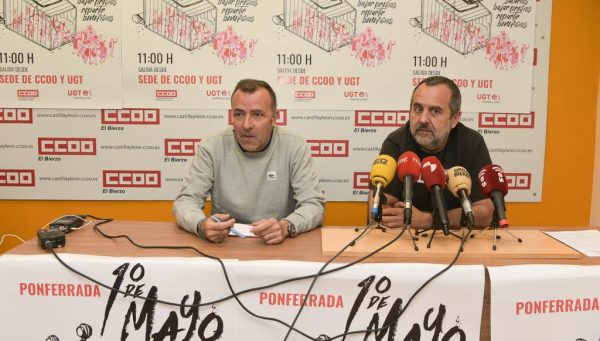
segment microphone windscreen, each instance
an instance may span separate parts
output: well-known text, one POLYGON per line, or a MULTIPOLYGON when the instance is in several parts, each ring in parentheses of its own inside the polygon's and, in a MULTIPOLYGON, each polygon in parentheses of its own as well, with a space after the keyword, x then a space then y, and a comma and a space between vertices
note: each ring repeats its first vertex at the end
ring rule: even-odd
POLYGON ((467 195, 471 194, 472 183, 470 175, 464 167, 456 166, 449 169, 446 174, 446 177, 448 189, 455 197, 458 197, 458 191, 462 189, 467 190, 467 195))
POLYGON ((494 164, 490 164, 482 168, 478 175, 479 181, 480 189, 483 195, 489 197, 491 192, 496 191, 500 191, 504 197, 508 191, 508 185, 507 180, 502 168, 499 166, 494 164))
POLYGON ((431 190, 432 186, 439 185, 444 190, 446 183, 445 173, 442 165, 436 156, 430 156, 423 159, 422 167, 421 172, 421 176, 428 190, 431 190))
POLYGON ((397 173, 400 180, 403 184, 407 175, 412 175, 412 181, 415 182, 420 178, 421 172, 421 163, 419 157, 414 153, 410 151, 406 151, 399 157, 397 167, 397 173))
POLYGON ((394 158, 388 155, 382 154, 377 157, 372 164, 370 176, 372 185, 376 187, 378 183, 381 183, 384 188, 392 181, 396 172, 396 162, 394 158))

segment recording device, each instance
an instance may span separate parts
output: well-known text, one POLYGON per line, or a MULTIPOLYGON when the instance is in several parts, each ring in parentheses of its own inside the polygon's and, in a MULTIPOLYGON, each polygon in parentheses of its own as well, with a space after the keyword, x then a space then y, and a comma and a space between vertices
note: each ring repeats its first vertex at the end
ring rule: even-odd
POLYGON ((456 197, 460 199, 463 211, 467 219, 468 227, 471 227, 475 225, 475 221, 469 197, 471 193, 472 184, 470 175, 464 167, 456 166, 449 169, 446 173, 447 186, 450 192, 456 197))
POLYGON ((44 249, 48 249, 59 248, 65 246, 65 236, 63 232, 58 229, 40 229, 37 231, 37 235, 40 246, 44 249))
POLYGON ((508 191, 508 183, 502 168, 499 165, 491 164, 482 168, 478 174, 480 189, 483 195, 490 198, 492 200, 495 210, 495 219, 497 219, 498 227, 504 228, 510 226, 506 214, 504 197, 508 191))
POLYGON ((64 233, 68 233, 77 228, 83 225, 85 221, 85 216, 81 215, 65 215, 49 223, 49 228, 52 230, 56 229, 64 233))
POLYGON ((382 154, 377 157, 372 164, 370 176, 372 185, 376 187, 373 205, 371 212, 372 217, 376 217, 380 216, 379 208, 381 199, 381 189, 389 184, 393 179, 396 172, 396 162, 394 158, 388 155, 382 154))
POLYGON ((444 235, 449 235, 449 222, 446 204, 444 198, 443 190, 444 190, 446 183, 446 176, 442 165, 436 156, 430 156, 423 159, 421 172, 421 176, 427 189, 432 193, 432 203, 439 216, 440 224, 442 228, 444 235))
POLYGON ((404 200, 405 204, 404 211, 404 225, 411 225, 412 211, 413 184, 420 178, 421 172, 421 162, 418 156, 414 152, 408 151, 402 154, 398 160, 397 169, 398 177, 403 184, 404 182, 404 200))

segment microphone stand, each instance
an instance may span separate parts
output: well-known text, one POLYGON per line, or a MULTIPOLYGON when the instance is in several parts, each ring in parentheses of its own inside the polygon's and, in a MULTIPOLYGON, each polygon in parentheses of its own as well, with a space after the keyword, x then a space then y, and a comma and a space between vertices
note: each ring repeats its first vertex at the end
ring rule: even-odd
MULTIPOLYGON (((495 252, 497 248, 496 244, 496 240, 502 239, 501 238, 501 236, 497 234, 498 229, 500 228, 499 223, 497 211, 498 210, 494 209, 493 218, 491 223, 490 226, 470 235, 470 238, 474 238, 475 236, 480 234, 492 228, 494 233, 493 238, 493 243, 492 248, 495 252)), ((522 239, 511 233, 507 228, 503 230, 520 243, 522 243, 522 239)))
MULTIPOLYGON (((360 240, 373 230, 376 229, 380 229, 384 232, 392 231, 392 229, 382 224, 382 205, 387 203, 387 199, 383 193, 384 192, 380 192, 379 204, 377 206, 377 213, 371 217, 371 219, 367 227, 365 227, 366 231, 360 237, 353 241, 350 245, 353 246, 360 240)), ((417 246, 410 230, 409 225, 405 225, 399 233, 400 237, 407 229, 409 233, 415 249, 415 251, 419 251, 417 246)), ((362 230, 358 228, 355 228, 356 233, 362 230)), ((373 196, 375 196, 377 192, 373 192, 373 196)))
MULTIPOLYGON (((377 212, 374 216, 369 210, 371 216, 367 226, 363 230, 367 230, 360 237, 353 241, 350 245, 353 246, 360 240, 374 229, 380 229, 385 232, 388 228, 381 224, 382 218, 382 204, 386 203, 387 199, 380 190, 379 193, 379 198, 377 208, 377 212)), ((359 228, 354 228, 356 233, 362 230, 359 228)), ((377 191, 373 191, 373 197, 377 196, 377 191)))
MULTIPOLYGON (((416 236, 422 235, 423 237, 427 237, 426 231, 432 231, 426 248, 430 248, 434 236, 437 231, 441 229, 441 221, 439 212, 434 204, 433 206, 433 219, 432 226, 421 230, 417 230, 415 233, 416 236)), ((457 238, 462 240, 463 237, 449 230, 449 234, 457 238)), ((463 250, 461 246, 461 253, 463 250)))

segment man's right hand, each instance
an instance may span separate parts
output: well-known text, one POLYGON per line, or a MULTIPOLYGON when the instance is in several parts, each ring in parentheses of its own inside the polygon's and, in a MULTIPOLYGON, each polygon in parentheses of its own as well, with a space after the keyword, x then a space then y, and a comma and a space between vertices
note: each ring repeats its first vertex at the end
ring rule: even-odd
POLYGON ((228 237, 230 229, 234 226, 235 220, 231 218, 229 214, 214 214, 213 216, 221 222, 213 220, 211 217, 207 217, 200 226, 202 232, 206 239, 216 243, 219 243, 223 241, 228 237))

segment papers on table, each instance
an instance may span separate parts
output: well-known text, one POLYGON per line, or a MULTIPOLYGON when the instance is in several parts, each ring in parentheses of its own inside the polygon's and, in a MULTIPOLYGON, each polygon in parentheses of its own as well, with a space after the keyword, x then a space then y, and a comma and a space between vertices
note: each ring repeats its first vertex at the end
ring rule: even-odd
POLYGON ((242 238, 251 237, 257 237, 249 230, 253 227, 252 226, 247 224, 235 223, 233 228, 230 230, 229 235, 232 236, 237 236, 242 238))
POLYGON ((556 239, 574 249, 590 257, 600 257, 600 231, 596 230, 582 230, 580 231, 545 231, 546 234, 556 239))

